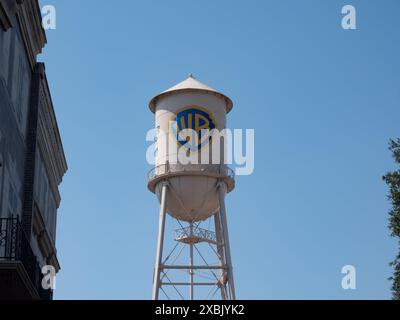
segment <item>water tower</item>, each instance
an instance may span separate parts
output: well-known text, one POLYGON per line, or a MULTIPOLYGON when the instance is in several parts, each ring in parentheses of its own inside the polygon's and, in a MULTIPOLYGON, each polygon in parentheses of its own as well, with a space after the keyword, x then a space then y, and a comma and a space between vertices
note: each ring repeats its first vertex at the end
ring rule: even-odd
POLYGON ((203 131, 216 129, 220 132, 226 128, 226 114, 231 111, 233 104, 230 98, 195 79, 191 74, 187 79, 153 98, 150 103, 149 108, 155 115, 155 124, 158 131, 155 154, 156 164, 149 174, 148 189, 157 195, 160 205, 158 239, 152 296, 153 300, 159 300, 161 292, 168 298, 165 288, 173 288, 181 298, 206 298, 196 295, 196 289, 200 293, 200 288, 209 287, 212 299, 219 290, 222 300, 235 300, 235 294, 225 201, 226 194, 232 191, 235 186, 233 171, 224 164, 227 140, 223 138, 217 147, 220 151, 219 161, 199 162, 182 162, 179 153, 183 151, 186 156, 201 158, 201 154, 205 154, 205 150, 211 153, 206 157, 211 157, 215 150, 209 145, 215 143, 211 136, 205 136, 203 131), (163 254, 166 241, 165 234, 167 215, 180 227, 175 230, 171 252, 167 255, 163 254), (188 256, 185 263, 176 263, 177 259, 170 259, 179 246, 187 248, 188 256), (187 129, 195 130, 198 139, 183 138, 179 135, 187 129), (187 278, 184 282, 172 276, 172 271, 182 271, 187 278), (207 255, 198 250, 201 246, 211 250, 207 255), (210 226, 206 229, 200 226, 207 220, 210 226), (194 140, 197 144, 193 150, 194 140), (182 291, 185 286, 188 290, 182 291), (210 274, 206 278, 205 273, 210 274))

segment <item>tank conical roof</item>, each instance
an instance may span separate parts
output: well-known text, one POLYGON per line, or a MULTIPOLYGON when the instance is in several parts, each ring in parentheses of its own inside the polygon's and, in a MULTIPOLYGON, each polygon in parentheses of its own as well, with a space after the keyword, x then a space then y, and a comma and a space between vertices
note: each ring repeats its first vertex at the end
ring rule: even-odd
POLYGON ((191 73, 188 78, 158 95, 151 100, 149 106, 151 111, 154 113, 156 109, 157 102, 160 98, 170 94, 175 93, 187 91, 202 91, 211 93, 216 95, 224 99, 226 103, 226 113, 230 112, 233 107, 233 104, 230 98, 194 78, 191 73))

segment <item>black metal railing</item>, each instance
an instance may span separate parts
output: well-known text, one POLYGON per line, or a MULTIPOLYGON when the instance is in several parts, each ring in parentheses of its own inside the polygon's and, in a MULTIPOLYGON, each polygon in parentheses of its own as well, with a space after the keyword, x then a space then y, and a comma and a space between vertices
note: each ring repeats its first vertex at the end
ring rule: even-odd
POLYGON ((52 290, 45 290, 42 285, 43 275, 39 264, 28 239, 22 227, 18 218, 4 218, 0 220, 0 261, 20 261, 24 267, 30 279, 38 294, 42 300, 52 300, 52 290))

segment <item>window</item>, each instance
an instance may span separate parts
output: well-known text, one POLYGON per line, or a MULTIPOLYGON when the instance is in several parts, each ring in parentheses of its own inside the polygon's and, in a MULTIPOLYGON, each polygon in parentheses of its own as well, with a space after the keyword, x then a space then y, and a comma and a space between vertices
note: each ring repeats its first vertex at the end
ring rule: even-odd
POLYGON ((19 212, 21 208, 21 202, 20 197, 16 190, 15 186, 13 182, 13 177, 4 165, 1 170, 2 170, 3 181, 2 186, 3 184, 2 199, 2 206, 3 214, 3 218, 5 213, 9 215, 4 217, 10 217, 19 215, 19 212))
POLYGON ((10 0, 6 0, 4 1, 0 1, 0 25, 1 29, 5 31, 8 29, 12 26, 10 17, 11 13, 12 5, 10 0))
POLYGON ((5 84, 6 85, 8 81, 8 76, 10 49, 10 39, 11 31, 5 32, 0 30, 0 35, 1 33, 0 40, 0 76, 2 76, 5 84))
POLYGON ((15 215, 17 214, 18 202, 16 194, 14 188, 12 184, 10 184, 9 189, 9 194, 8 198, 9 210, 15 215))

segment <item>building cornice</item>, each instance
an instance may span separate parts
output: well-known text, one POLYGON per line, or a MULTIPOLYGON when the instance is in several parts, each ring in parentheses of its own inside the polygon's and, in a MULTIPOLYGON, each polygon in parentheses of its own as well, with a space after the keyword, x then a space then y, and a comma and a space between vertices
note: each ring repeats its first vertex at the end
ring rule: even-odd
POLYGON ((45 71, 45 67, 43 63, 38 63, 36 67, 40 69, 41 76, 40 85, 40 91, 39 104, 40 102, 38 125, 38 143, 41 154, 49 179, 51 188, 55 197, 57 208, 59 205, 61 200, 58 188, 62 181, 64 175, 68 168, 62 143, 52 100, 51 96, 45 71))
POLYGON ((21 31, 22 38, 26 48, 27 54, 31 65, 32 71, 35 66, 37 55, 41 53, 43 48, 47 42, 45 32, 42 26, 42 21, 40 8, 38 0, 17 0, 18 7, 17 12, 17 18, 21 31))

